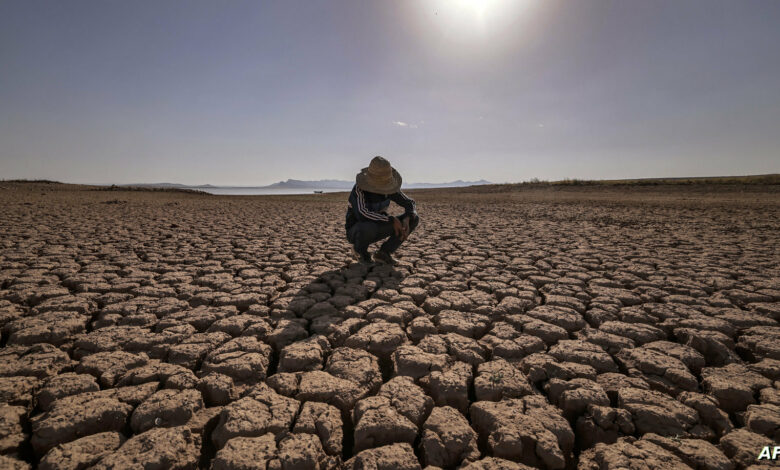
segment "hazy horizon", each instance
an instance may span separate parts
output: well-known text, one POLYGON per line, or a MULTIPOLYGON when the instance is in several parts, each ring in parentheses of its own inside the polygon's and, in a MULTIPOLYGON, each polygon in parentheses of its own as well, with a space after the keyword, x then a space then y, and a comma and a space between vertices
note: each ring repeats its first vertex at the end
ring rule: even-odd
MULTIPOLYGON (((419 181, 403 182, 403 187, 407 189, 407 185, 443 185, 455 183, 475 183, 481 185, 519 184, 526 183, 554 183, 570 181, 597 182, 624 181, 647 180, 701 179, 766 177, 780 175, 780 173, 765 173, 763 174, 703 175, 686 175, 632 178, 606 179, 602 178, 586 179, 577 178, 541 179, 533 177, 520 180, 494 181, 482 180, 458 180, 439 182, 419 181)), ((223 184, 218 185, 206 182, 189 184, 185 182, 165 181, 153 181, 122 183, 111 182, 81 183, 64 180, 53 180, 46 178, 2 178, 0 182, 49 182, 67 184, 80 184, 100 186, 118 185, 123 186, 142 186, 173 185, 188 188, 196 188, 206 186, 217 188, 263 188, 286 182, 290 180, 311 183, 317 183, 323 181, 337 181, 328 179, 318 180, 301 180, 293 178, 266 184, 247 184, 243 185, 223 184)), ((313 186, 299 186, 305 189, 321 189, 313 186)), ((336 189, 340 191, 344 189, 332 187, 326 189, 336 189)), ((348 180, 337 180, 344 182, 348 180)))
POLYGON ((224 186, 262 186, 285 180, 350 180, 375 155, 385 155, 409 183, 431 183, 484 179, 496 183, 541 180, 753 175, 780 172, 780 2, 770 0, 614 1, 506 0, 292 1, 275 3, 187 1, 123 2, 10 0, 0 6, 0 179, 38 178, 85 184, 169 183, 224 186))
MULTIPOLYGON (((210 186, 226 188, 234 187, 239 188, 245 187, 252 188, 270 186, 292 182, 299 183, 321 183, 325 182, 344 183, 352 183, 352 180, 336 180, 332 179, 310 180, 302 180, 294 178, 287 178, 287 179, 274 182, 269 184, 257 185, 215 185, 207 182, 192 184, 167 181, 138 182, 132 183, 101 183, 101 185, 110 185, 114 184, 127 185, 169 185, 167 184, 189 187, 210 186)), ((465 183, 494 184, 494 182, 476 180, 472 181, 458 180, 453 180, 440 183, 432 183, 424 181, 403 181, 403 185, 440 184, 465 183)), ((67 182, 59 181, 63 183, 69 183, 67 182)))

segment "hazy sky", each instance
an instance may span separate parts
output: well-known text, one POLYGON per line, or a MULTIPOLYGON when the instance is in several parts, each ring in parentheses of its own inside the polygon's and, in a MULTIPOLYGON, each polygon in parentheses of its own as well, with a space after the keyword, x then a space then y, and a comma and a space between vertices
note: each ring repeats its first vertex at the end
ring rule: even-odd
POLYGON ((151 1, 5 0, 0 3, 0 178, 43 178, 86 183, 170 182, 252 185, 287 179, 349 179, 377 153, 387 157, 410 183, 484 178, 496 182, 542 179, 758 174, 780 171, 780 1, 774 0, 603 0, 451 0, 151 1))

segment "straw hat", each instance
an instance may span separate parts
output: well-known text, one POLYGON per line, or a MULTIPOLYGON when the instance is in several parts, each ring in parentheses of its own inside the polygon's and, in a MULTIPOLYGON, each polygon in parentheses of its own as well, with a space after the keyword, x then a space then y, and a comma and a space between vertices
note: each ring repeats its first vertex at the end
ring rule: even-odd
POLYGON ((363 169, 356 176, 356 183, 359 189, 369 192, 381 194, 393 194, 400 190, 402 182, 402 177, 390 164, 386 159, 380 156, 376 156, 371 161, 368 167, 363 169))

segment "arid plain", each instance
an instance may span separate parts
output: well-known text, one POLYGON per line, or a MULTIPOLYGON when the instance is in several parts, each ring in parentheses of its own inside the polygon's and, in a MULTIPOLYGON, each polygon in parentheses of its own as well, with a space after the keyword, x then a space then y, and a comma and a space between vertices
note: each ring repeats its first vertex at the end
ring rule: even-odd
POLYGON ((98 468, 331 469, 567 469, 710 469, 775 468, 777 461, 757 460, 761 450, 780 441, 780 188, 776 185, 717 185, 488 188, 414 191, 422 224, 400 250, 398 267, 354 265, 343 231, 346 194, 274 197, 214 196, 180 192, 108 191, 73 185, 0 182, 0 467, 56 469, 98 468))

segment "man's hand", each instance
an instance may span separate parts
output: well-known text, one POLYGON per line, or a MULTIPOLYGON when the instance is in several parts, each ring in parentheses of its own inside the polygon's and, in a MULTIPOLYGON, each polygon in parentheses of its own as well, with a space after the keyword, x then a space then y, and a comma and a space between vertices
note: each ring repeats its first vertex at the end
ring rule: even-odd
POLYGON ((399 218, 396 217, 392 217, 395 236, 401 238, 403 241, 403 228, 399 218))
POLYGON ((405 241, 409 234, 409 217, 405 218, 403 222, 397 217, 393 217, 393 231, 395 231, 395 236, 401 239, 401 241, 405 241))

